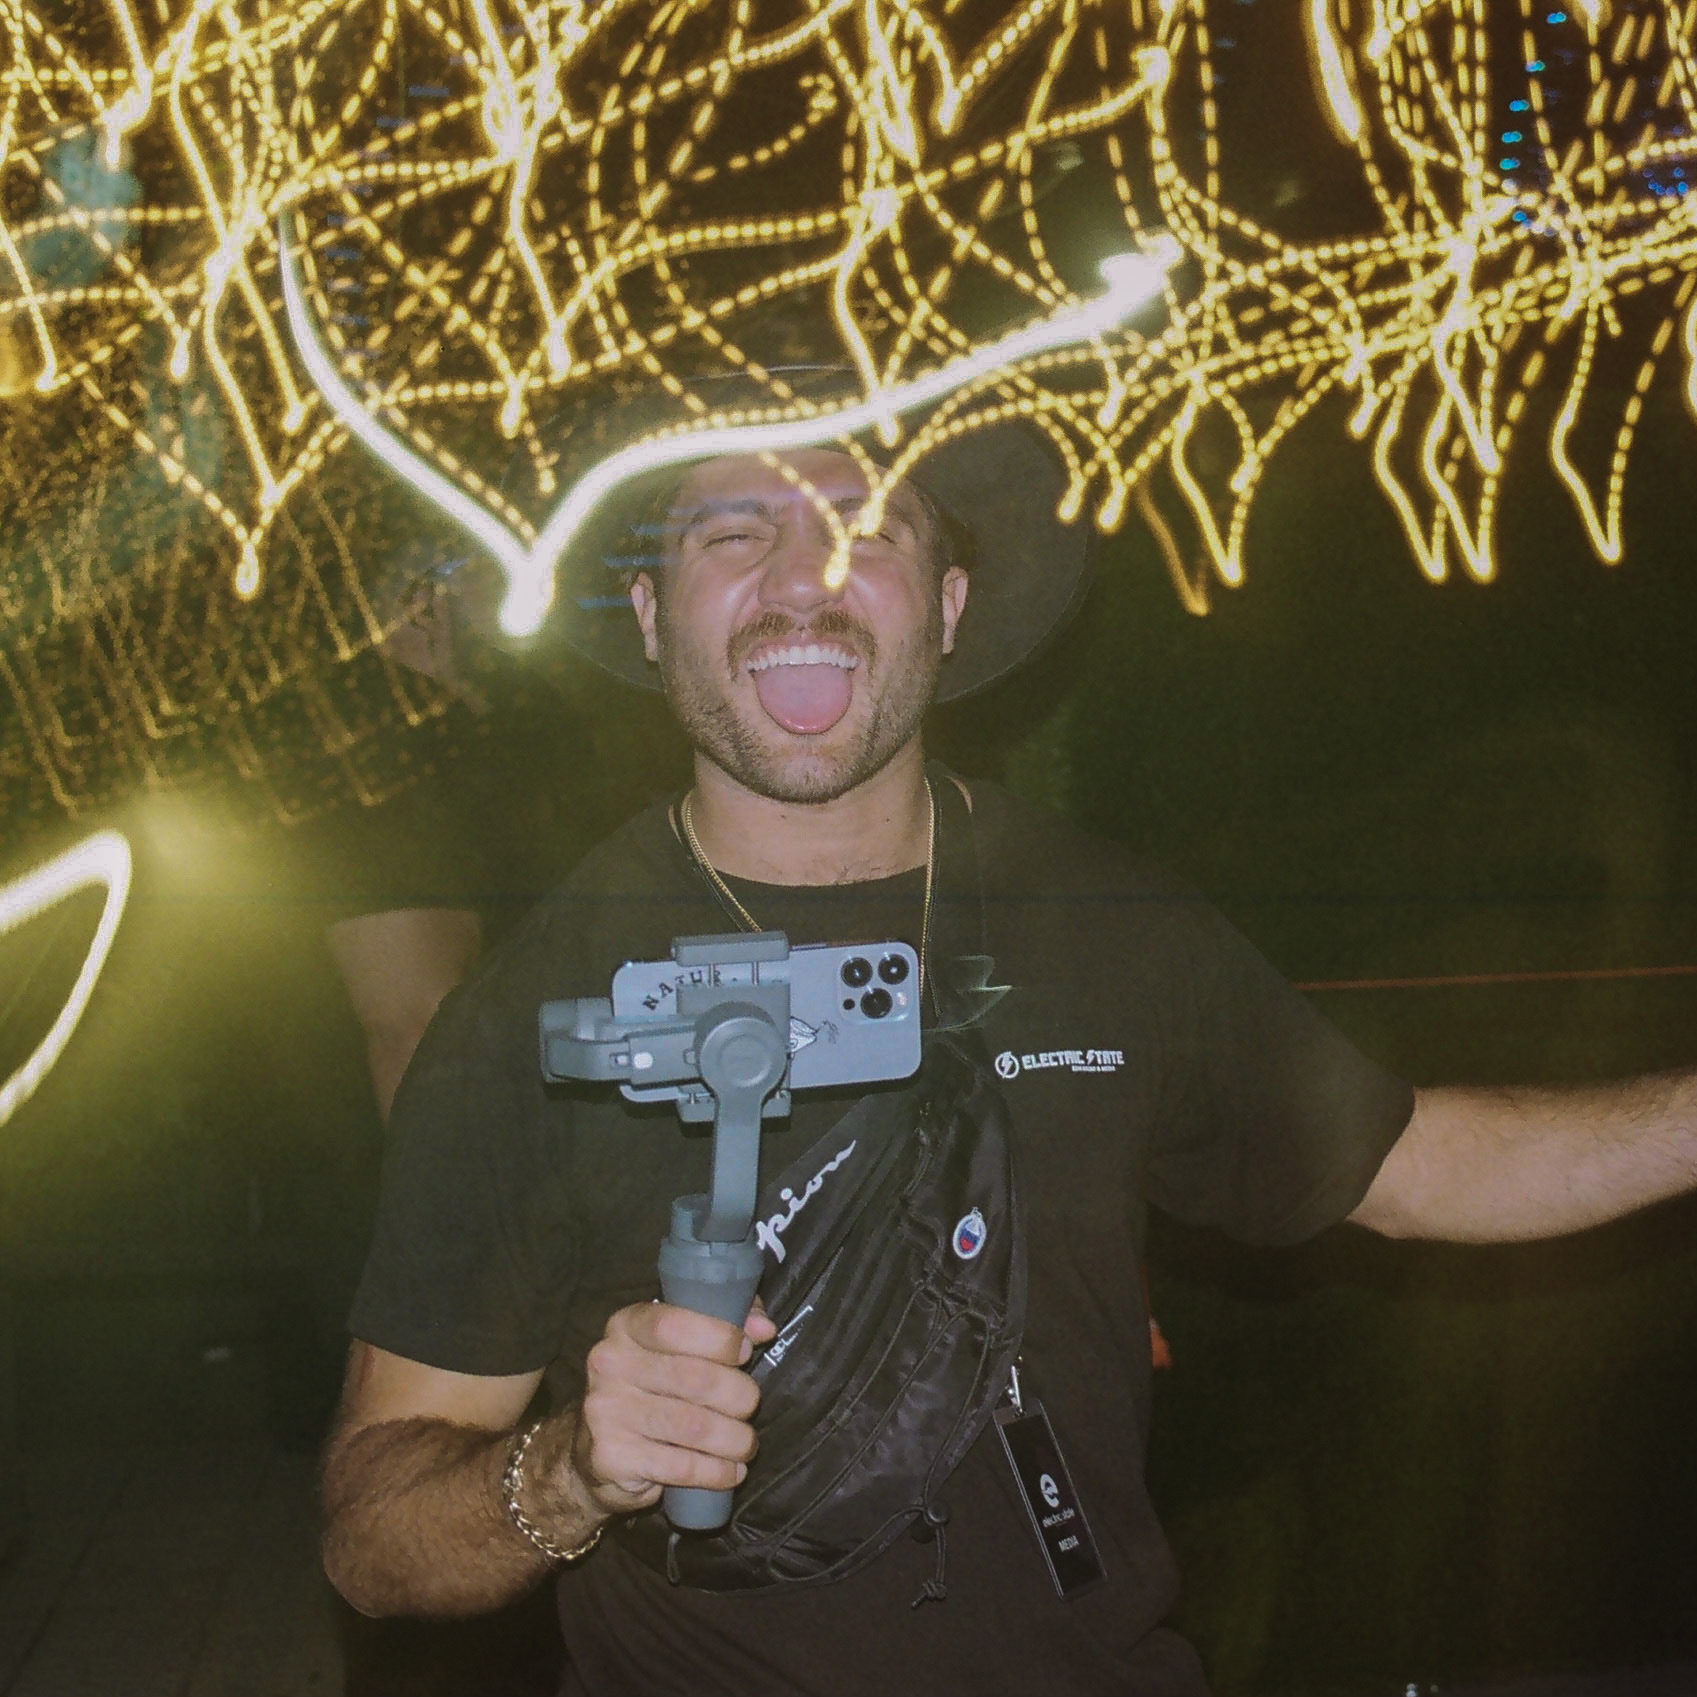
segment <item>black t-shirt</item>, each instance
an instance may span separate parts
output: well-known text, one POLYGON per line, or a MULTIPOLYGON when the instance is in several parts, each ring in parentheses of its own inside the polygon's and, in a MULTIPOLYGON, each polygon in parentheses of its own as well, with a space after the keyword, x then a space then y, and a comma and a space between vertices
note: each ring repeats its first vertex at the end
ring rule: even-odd
MULTIPOLYGON (((937 888, 942 934, 972 933, 982 981, 982 1027, 1010 1108, 1031 1263, 1025 1375, 1047 1408, 1101 1550, 1105 1581, 1065 1604, 1056 1598, 993 1429, 985 1431, 947 1485, 947 1600, 909 1606, 936 1566, 936 1551, 904 1537, 857 1575, 815 1591, 717 1595, 670 1586, 610 1540, 560 1579, 561 1619, 580 1688, 597 1693, 1077 1692, 1192 1697, 1204 1688, 1193 1654, 1159 1624, 1177 1592, 1171 1558, 1143 1489, 1151 1362, 1138 1267, 1147 1204, 1257 1243, 1298 1242, 1344 1217, 1360 1200, 1412 1109, 1412 1091, 1363 1059, 1213 911, 1172 881, 989 786, 973 783, 971 821, 955 810, 982 874, 982 889, 937 888)), ((708 1140, 683 1133, 670 1109, 632 1107, 608 1085, 543 1089, 537 1061, 536 1007, 550 998, 601 993, 623 959, 665 957, 674 936, 731 929, 658 808, 605 843, 443 1004, 395 1103, 374 1247, 350 1322, 355 1335, 392 1352, 457 1372, 510 1375, 544 1368, 557 1395, 574 1395, 585 1355, 615 1308, 656 1295, 655 1259, 674 1195, 706 1189, 708 1140)), ((918 874, 839 888, 732 885, 753 917, 795 941, 918 940, 924 879, 918 874)), ((775 1172, 845 1109, 817 1091, 764 1135, 763 1166, 775 1172)))

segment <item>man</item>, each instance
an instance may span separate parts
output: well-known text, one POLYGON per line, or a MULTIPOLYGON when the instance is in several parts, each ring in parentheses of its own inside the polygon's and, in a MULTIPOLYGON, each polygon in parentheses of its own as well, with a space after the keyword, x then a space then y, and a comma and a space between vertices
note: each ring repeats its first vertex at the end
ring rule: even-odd
MULTIPOLYGON (((1147 1202, 1254 1242, 1296 1242, 1346 1218, 1387 1234, 1483 1241, 1571 1231, 1688 1188, 1697 1178, 1697 1086, 1677 1078, 1571 1093, 1412 1091, 1362 1059, 1209 910, 1169 881, 984 786, 925 771, 920 722, 934 694, 962 694, 999 674, 1058 621, 1081 579, 1081 540, 1051 523, 1058 481, 1014 427, 933 458, 895 492, 839 591, 825 581, 833 534, 819 507, 854 513, 866 487, 850 456, 811 449, 776 467, 750 457, 713 460, 686 472, 671 499, 659 557, 630 589, 642 649, 695 749, 693 789, 615 836, 449 1001, 401 1089, 375 1249, 358 1302, 345 1404, 325 1464, 325 1563, 340 1590, 367 1612, 475 1613, 518 1595, 564 1561, 558 1597, 576 1691, 1068 1691, 1194 1694, 1205 1688, 1193 1653, 1159 1624, 1176 1592, 1171 1563, 1141 1485, 1150 1356, 1137 1267, 1147 1202), (1094 1544, 1100 1582, 1058 1598, 1008 1459, 986 1425, 906 1536, 837 1582, 752 1595, 668 1583, 628 1537, 667 1485, 756 1488, 760 1388, 745 1367, 775 1336, 759 1306, 740 1329, 654 1301, 653 1257, 671 1195, 702 1187, 706 1153, 671 1120, 587 1087, 548 1095, 535 1072, 535 1007, 549 997, 599 992, 618 960, 664 954, 670 936, 759 923, 803 941, 900 936, 923 951, 936 909, 975 922, 977 977, 954 971, 1006 1100, 1030 1273, 1019 1370, 1046 1412, 1094 1544), (548 1412, 524 1419, 546 1384, 548 1412)), ((765 1134, 767 1171, 782 1167, 846 1106, 797 1096, 793 1126, 765 1134)), ((578 639, 627 676, 640 662, 595 633, 578 639)))
MULTIPOLYGON (((368 1068, 379 1113, 386 1122, 401 1078, 442 997, 468 973, 483 948, 482 920, 476 906, 481 865, 466 839, 470 829, 440 798, 441 778, 433 773, 378 809, 348 809, 311 836, 341 838, 333 874, 341 914, 327 926, 328 947, 366 1041, 368 1068)), ((421 573, 402 574, 378 593, 378 600, 398 599, 403 617, 382 645, 391 659, 450 690, 458 743, 474 740, 487 705, 468 677, 463 657, 462 611, 439 566, 421 573)), ((318 859, 331 858, 314 842, 318 859)))

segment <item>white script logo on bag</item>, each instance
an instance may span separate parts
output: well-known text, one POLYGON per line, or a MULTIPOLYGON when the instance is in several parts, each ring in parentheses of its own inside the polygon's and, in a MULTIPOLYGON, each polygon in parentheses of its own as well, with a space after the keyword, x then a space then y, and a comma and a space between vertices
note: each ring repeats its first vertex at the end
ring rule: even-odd
POLYGON ((787 1186, 780 1191, 780 1199, 787 1204, 787 1211, 776 1213, 756 1223, 755 1231, 756 1244, 764 1251, 769 1251, 780 1264, 787 1254, 781 1236, 806 1205, 822 1189, 825 1178, 851 1156, 857 1145, 857 1140, 847 1145, 821 1167, 798 1195, 787 1186))
POLYGON ((1125 1064, 1124 1051, 1116 1049, 1065 1049, 1024 1054, 1005 1050, 995 1058, 995 1068, 999 1077, 1009 1081, 1023 1073, 1063 1067, 1075 1074, 1108 1074, 1122 1069, 1125 1064))

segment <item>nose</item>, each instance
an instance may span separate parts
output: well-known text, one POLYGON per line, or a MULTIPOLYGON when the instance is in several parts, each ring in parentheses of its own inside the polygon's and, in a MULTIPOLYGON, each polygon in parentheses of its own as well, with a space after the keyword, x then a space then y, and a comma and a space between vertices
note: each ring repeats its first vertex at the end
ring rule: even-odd
POLYGON ((824 520, 805 502, 797 502, 795 511, 789 515, 767 559, 760 586, 761 604, 786 610, 801 620, 839 601, 847 584, 834 590, 827 585, 826 575, 833 549, 833 538, 824 520))

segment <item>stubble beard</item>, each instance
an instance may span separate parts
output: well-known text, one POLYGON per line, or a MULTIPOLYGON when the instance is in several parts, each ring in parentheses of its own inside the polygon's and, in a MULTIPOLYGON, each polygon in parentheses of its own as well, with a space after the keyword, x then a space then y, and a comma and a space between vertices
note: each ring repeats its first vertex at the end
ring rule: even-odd
POLYGON ((694 651, 668 623, 664 599, 657 610, 656 636, 662 685, 673 712, 693 746, 746 790, 782 804, 814 804, 834 801, 880 772, 918 733, 933 696, 942 658, 941 608, 934 605, 924 626, 894 649, 882 650, 869 630, 840 609, 830 609, 804 626, 771 614, 734 634, 720 661, 694 651), (860 658, 855 690, 875 689, 870 709, 840 738, 838 726, 816 738, 800 738, 767 721, 757 703, 747 717, 731 693, 748 653, 759 643, 792 634, 814 640, 837 636, 850 639, 860 658))

